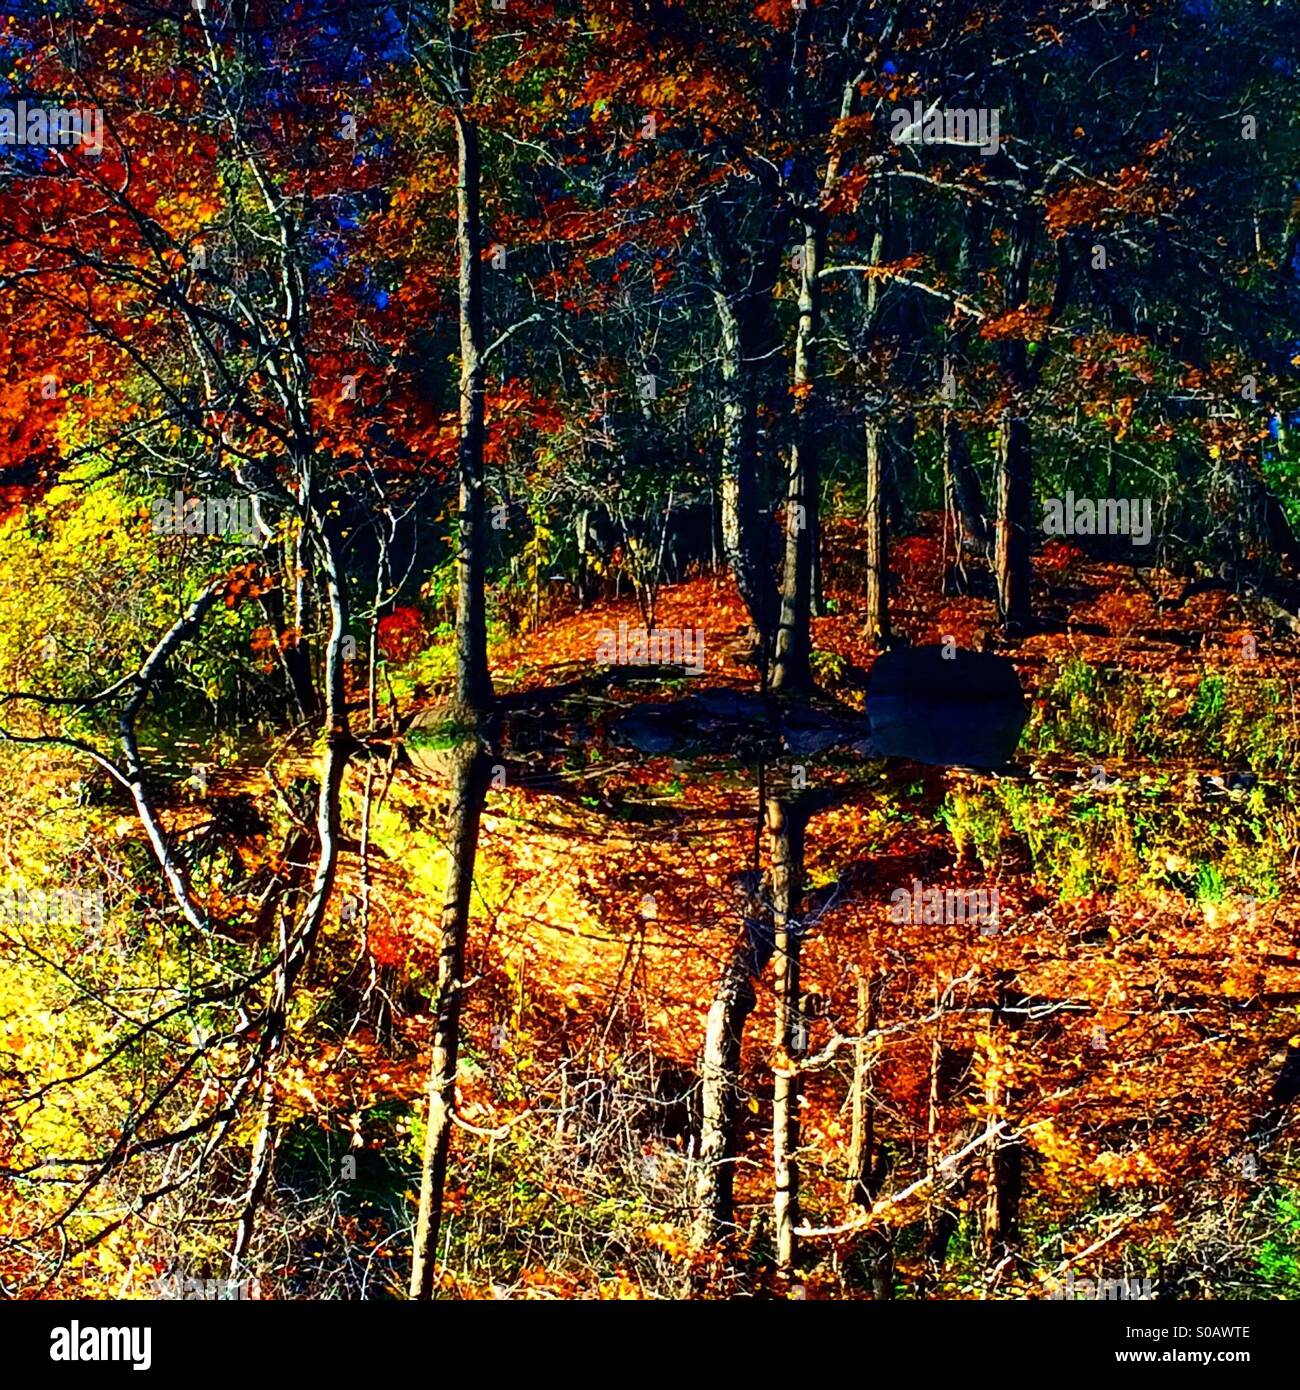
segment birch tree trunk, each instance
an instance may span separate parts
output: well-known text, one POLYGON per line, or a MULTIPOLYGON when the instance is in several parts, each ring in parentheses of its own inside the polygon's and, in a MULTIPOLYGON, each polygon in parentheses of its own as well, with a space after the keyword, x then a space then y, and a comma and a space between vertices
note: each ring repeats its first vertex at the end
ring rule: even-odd
POLYGON ((813 548, 817 532, 815 517, 818 500, 817 444, 813 400, 821 294, 819 282, 823 248, 823 234, 819 213, 808 215, 800 256, 799 312, 793 376, 796 415, 795 438, 791 448, 787 485, 785 546, 772 689, 793 693, 806 692, 812 688, 811 639, 813 548))

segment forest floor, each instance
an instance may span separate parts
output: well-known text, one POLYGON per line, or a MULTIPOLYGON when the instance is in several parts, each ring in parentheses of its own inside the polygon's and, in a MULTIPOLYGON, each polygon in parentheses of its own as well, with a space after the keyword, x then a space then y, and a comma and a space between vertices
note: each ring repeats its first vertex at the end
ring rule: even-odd
MULTIPOLYGON (((991 642, 994 608, 985 597, 941 598, 939 544, 923 534, 893 548, 891 619, 909 642, 994 647, 1015 662, 1032 710, 1015 763, 997 774, 827 756, 805 768, 840 793, 807 827, 803 978, 810 1032, 802 1111, 804 1220, 815 1227, 855 1226, 844 1192, 854 1056, 867 1068, 873 1152, 887 1194, 917 1188, 887 1211, 900 1290, 916 1296, 1039 1296, 1051 1271, 1101 1238, 1128 1272, 1203 1265, 1183 1247, 1225 1202, 1240 1213, 1245 1244, 1273 1162, 1261 1138, 1289 1047, 1300 1046, 1300 822, 1295 799, 1300 653, 1248 600, 1222 588, 1180 597, 1185 581, 1052 546, 1037 560, 1036 600, 1048 628, 1009 647, 991 642), (978 1253, 990 1168, 982 1147, 940 1182, 926 1176, 1000 1119, 1016 1130, 1024 1177, 1019 1254, 996 1262, 978 1253), (898 921, 895 901, 917 887, 997 889, 996 923, 898 921), (944 1212, 956 1232, 942 1261, 927 1247, 944 1212), (869 981, 871 1018, 862 1017, 859 981, 869 981)), ((645 756, 610 742, 605 715, 646 696, 650 685, 584 697, 543 738, 511 752, 562 780, 545 790, 505 778, 489 791, 479 850, 460 1088, 463 1148, 451 1194, 453 1233, 446 1288, 463 1296, 654 1296, 701 1278, 687 1253, 693 1119, 705 1015, 766 855, 758 829, 764 786, 788 772, 728 754, 693 760, 645 756)), ((382 1028, 361 1010, 329 1056, 281 1079, 303 1109, 350 1129, 363 1153, 409 1134, 427 1052, 421 985, 431 973, 441 878, 439 790, 415 769, 400 765, 374 798, 368 944, 393 1010, 382 1028)), ((735 1183, 744 1257, 737 1287, 758 1288, 765 1275, 773 1014, 769 971, 745 1036, 743 1145, 735 1183)), ((592 672, 602 632, 643 622, 631 596, 549 617, 541 629, 502 642, 491 655, 500 693, 562 685, 592 672)), ((706 576, 661 591, 657 624, 705 630, 705 673, 672 681, 672 690, 756 686, 741 603, 727 578, 706 576)), ((827 533, 830 614, 814 621, 817 678, 839 701, 859 707, 875 651, 862 637, 855 528, 836 522, 827 533)), ((857 1231, 810 1238, 807 1296, 863 1296, 857 1231)), ((340 876, 343 893, 359 893, 358 824, 340 876)), ((357 815, 363 771, 352 769, 348 806, 357 815)))

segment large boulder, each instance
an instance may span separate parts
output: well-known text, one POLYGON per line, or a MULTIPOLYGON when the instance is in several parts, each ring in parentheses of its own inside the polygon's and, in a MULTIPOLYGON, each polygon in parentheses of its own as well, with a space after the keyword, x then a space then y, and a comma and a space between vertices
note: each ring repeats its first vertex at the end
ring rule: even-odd
POLYGON ((1003 657, 944 646, 904 647, 884 653, 872 667, 868 681, 867 708, 873 749, 879 756, 904 758, 927 764, 990 769, 1002 766, 1014 755, 1028 714, 1020 682, 1013 665, 1003 657))

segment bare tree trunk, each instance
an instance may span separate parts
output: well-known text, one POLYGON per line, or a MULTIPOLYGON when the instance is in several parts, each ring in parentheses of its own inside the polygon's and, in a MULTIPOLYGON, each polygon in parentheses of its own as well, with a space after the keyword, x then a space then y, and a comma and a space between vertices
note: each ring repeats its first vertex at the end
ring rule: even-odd
POLYGON ((812 689, 811 630, 813 571, 813 547, 817 538, 818 477, 815 413, 813 407, 816 353, 821 293, 819 283, 823 243, 820 217, 814 213, 807 218, 800 259, 799 313, 793 377, 796 415, 795 438, 791 448, 786 501, 786 536, 772 689, 798 693, 812 689))
MULTIPOLYGON (((799 266, 800 277, 793 377, 796 416, 787 487, 786 535, 772 689, 799 694, 812 690, 811 653, 811 617, 826 610, 821 594, 819 487, 816 408, 816 353, 821 324, 821 277, 825 255, 826 226, 821 204, 837 183, 843 151, 833 150, 819 186, 808 168, 808 203, 801 215, 804 233, 799 266)), ((806 6, 796 6, 794 72, 805 73, 810 34, 805 26, 806 6)), ((841 122, 851 117, 861 82, 869 75, 865 68, 843 83, 839 112, 841 122)), ((792 105, 807 119, 814 106, 797 79, 790 92, 792 105)))
POLYGON ((950 1239, 956 1228, 956 1220, 950 1208, 936 1189, 935 1181, 939 1160, 939 1140, 941 1095, 940 1090, 941 1065, 943 1050, 943 1013, 947 996, 935 989, 936 1016, 930 1054, 925 1156, 927 1181, 926 1232, 927 1281, 941 1271, 950 1239))
POLYGON ((814 617, 824 617, 830 613, 824 587, 824 571, 821 540, 822 526, 820 514, 820 506, 815 506, 809 513, 810 536, 809 543, 811 573, 810 590, 810 615, 814 617))
POLYGON ((581 510, 575 516, 575 537, 577 552, 577 561, 575 586, 579 610, 585 608, 592 598, 593 594, 592 574, 590 556, 591 514, 588 510, 581 510))
MULTIPOLYGON (((277 654, 300 718, 305 720, 318 713, 319 703, 313 680, 309 648, 304 631, 296 630, 290 642, 277 641, 275 645, 277 654)), ((279 636, 285 632, 287 621, 282 588, 277 587, 259 596, 258 601, 273 631, 279 636)), ((274 553, 267 553, 266 561, 269 570, 275 562, 274 553)), ((295 582, 295 593, 300 585, 295 582)))
MULTIPOLYGON (((986 1254, 990 1265, 995 1267, 1012 1254, 1018 1240, 1023 1151, 1018 1140, 1000 1132, 989 1139, 984 1227, 986 1254)), ((989 1122, 993 1122, 1004 1108, 1007 1097, 1005 1087, 995 1078, 987 1083, 985 1097, 989 1122)))
POLYGON ((888 602, 888 565, 883 458, 883 434, 878 415, 868 415, 865 426, 866 498, 866 556, 867 578, 865 636, 875 647, 882 648, 887 645, 890 637, 888 602))
MULTIPOLYGON (((993 1273, 1013 1255, 1019 1241, 1019 1220, 1023 1183, 1023 1142, 1017 1134, 1003 1130, 992 1136, 986 1162, 987 1180, 984 1223, 986 1254, 990 1268, 993 1273)), ((1015 985, 1013 975, 1002 973, 998 982, 998 1001, 991 1018, 990 1030, 998 1052, 1009 1046, 1011 1037, 1023 1022, 1023 1007, 1029 1000, 1015 985)), ((1014 1092, 1005 1079, 1005 1072, 996 1054, 991 1058, 985 1084, 986 1121, 990 1127, 1005 1117, 1014 1099, 1014 1092)))
POLYGON ((480 821, 487 783, 487 766, 476 741, 466 741, 454 750, 446 837, 449 869, 440 928, 438 970, 433 1000, 434 1027, 428 1090, 428 1116, 421 1171, 420 1198, 411 1269, 410 1298, 428 1301, 433 1295, 455 1093, 465 948, 480 821))
MULTIPOLYGON (((458 24, 453 6, 449 31, 458 148, 457 239, 459 270, 460 380, 459 501, 456 636, 456 714, 480 725, 490 710, 493 694, 486 653, 484 460, 485 390, 481 261, 480 156, 478 127, 466 111, 472 96, 473 31, 458 24)), ((487 764, 476 738, 466 739, 452 751, 450 799, 446 834, 449 868, 440 928, 438 969, 433 1001, 434 1023, 428 1089, 428 1118, 421 1172, 420 1200, 412 1257, 410 1297, 427 1301, 433 1294, 455 1094, 464 957, 481 814, 487 786, 487 764)))
MULTIPOLYGON (((854 967, 857 978, 856 1042, 854 1048, 854 1076, 851 1097, 851 1142, 846 1196, 848 1200, 865 1209, 874 1202, 886 1172, 885 1158, 875 1156, 875 1105, 870 1093, 870 1081, 873 1059, 869 1047, 869 1036, 878 1025, 880 976, 873 974, 869 980, 854 967)), ((874 1299, 885 1300, 893 1298, 893 1253, 890 1233, 886 1230, 869 1230, 863 1236, 862 1247, 866 1253, 874 1299)))
POLYGON ((459 266, 460 402, 458 549, 457 553, 458 595, 456 626, 457 680, 456 703, 465 714, 482 715, 493 699, 486 652, 484 447, 485 435, 485 390, 480 187, 481 162, 478 126, 465 110, 471 98, 472 32, 453 23, 449 34, 458 108, 455 114, 458 155, 457 200, 457 246, 459 266))
MULTIPOLYGON (((736 251, 717 201, 710 201, 706 210, 705 229, 720 336, 719 348, 722 379, 721 526, 724 553, 763 650, 769 648, 776 609, 776 586, 767 560, 759 495, 757 432, 757 398, 754 381, 755 335, 753 295, 765 287, 736 283, 736 251)), ((754 268, 749 281, 760 272, 754 268)))
POLYGON ((913 511, 908 498, 914 493, 916 481, 916 414, 911 410, 900 413, 890 431, 884 478, 885 506, 887 525, 901 529, 913 511))
POLYGON ((871 983, 854 964, 852 969, 857 978, 857 1008, 855 1025, 854 1072, 850 1101, 851 1123, 851 1137, 846 1200, 865 1205, 874 1143, 874 1108, 869 1097, 869 1059, 867 1034, 875 1025, 871 983))
MULTIPOLYGON (((281 918, 280 956, 275 969, 273 991, 263 1020, 257 1065, 260 1074, 261 1102, 258 1131, 250 1162, 250 1173, 230 1261, 230 1278, 238 1278, 247 1266, 258 1212, 271 1178, 276 1153, 275 1104, 275 1071, 286 1035, 293 988, 312 953, 336 879, 339 849, 339 829, 342 781, 353 746, 346 709, 342 651, 348 623, 347 599, 336 542, 328 518, 322 516, 312 500, 310 512, 330 622, 324 653, 324 728, 326 747, 317 796, 315 832, 319 852, 303 909, 290 937, 281 918)), ((310 498, 310 474, 303 466, 303 493, 310 498)))
POLYGON ((799 957, 802 926, 797 916, 801 890, 803 855, 803 822, 796 809, 772 797, 765 806, 770 840, 776 1007, 774 1038, 773 1144, 774 1214, 777 1270, 790 1275, 797 1261, 796 1227, 799 1220, 799 1177, 797 1156, 800 1134, 799 1099, 799 1059, 806 1049, 806 1024, 801 1014, 799 957))
POLYGON ((229 1264, 228 1276, 232 1281, 244 1278, 250 1267, 247 1263, 256 1227, 257 1213, 264 1198, 272 1169, 275 1148, 274 1125, 274 1077, 271 1057, 263 1073, 257 1134, 250 1161, 250 1172, 229 1264))
POLYGON ((758 902, 752 900, 743 933, 723 971, 708 1014, 702 1064, 702 1114, 698 1172, 696 1180, 693 1242, 698 1249, 721 1240, 733 1224, 734 1164, 739 1114, 739 1077, 744 1026, 756 1002, 753 979, 762 972, 773 952, 771 924, 765 920, 758 902))
POLYGON ((741 946, 728 963, 708 1013, 702 1067, 702 1114, 698 1173, 695 1191, 696 1210, 692 1238, 697 1249, 722 1239, 732 1223, 737 1095, 743 1027, 755 1001, 746 946, 741 946))
MULTIPOLYGON (((987 557, 992 534, 978 476, 972 464, 969 446, 955 412, 959 391, 958 371, 967 361, 967 345, 974 321, 964 317, 943 330, 945 348, 942 369, 943 418, 942 437, 945 517, 945 550, 950 526, 954 540, 951 565, 945 552, 944 593, 968 591, 964 556, 968 548, 987 557)), ((973 202, 965 212, 963 232, 959 240, 954 276, 957 291, 964 296, 974 292, 985 221, 983 209, 973 202)))
POLYGON ((949 414, 944 422, 943 453, 945 508, 953 523, 955 548, 954 567, 963 572, 963 558, 967 548, 986 553, 990 539, 990 532, 979 480, 973 466, 965 434, 956 419, 949 414))
MULTIPOLYGON (((1023 634, 1031 625, 1032 437, 1028 415, 1028 395, 1032 383, 1027 342, 1021 338, 1005 342, 1002 355, 1003 375, 1011 396, 999 423, 998 456, 998 510, 995 564, 999 609, 1003 630, 1009 635, 1023 634)), ((1020 309, 1028 302, 1035 230, 1029 211, 1022 210, 1015 218, 1004 282, 1004 297, 1007 310, 1020 309)))
POLYGON ((1032 490, 1032 444, 1029 422, 1012 407, 1005 412, 999 424, 998 459, 998 509, 995 562, 999 608, 1003 629, 1009 635, 1023 634, 1030 627, 1032 616, 1030 589, 1031 580, 1032 490))

